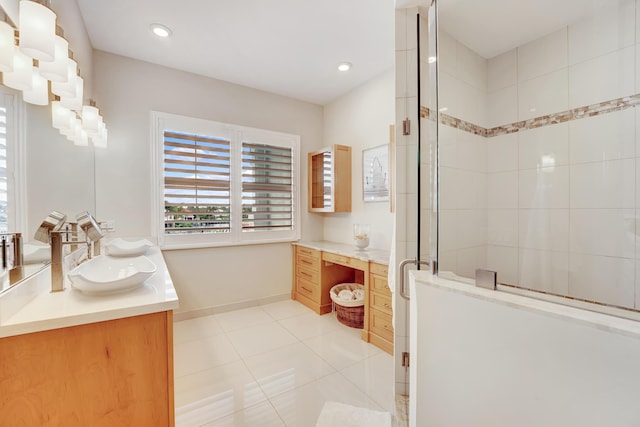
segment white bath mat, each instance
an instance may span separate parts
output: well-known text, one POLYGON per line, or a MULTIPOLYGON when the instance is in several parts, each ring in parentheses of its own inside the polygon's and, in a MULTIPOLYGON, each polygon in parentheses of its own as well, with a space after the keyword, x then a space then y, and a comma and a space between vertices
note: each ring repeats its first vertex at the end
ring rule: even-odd
POLYGON ((357 407, 336 402, 325 402, 322 410, 316 424, 316 427, 391 427, 391 414, 388 412, 383 412, 357 407))

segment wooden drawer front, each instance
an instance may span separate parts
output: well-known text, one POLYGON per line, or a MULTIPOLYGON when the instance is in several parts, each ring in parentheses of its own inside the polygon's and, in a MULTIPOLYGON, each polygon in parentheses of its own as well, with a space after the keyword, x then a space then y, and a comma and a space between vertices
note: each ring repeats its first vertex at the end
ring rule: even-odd
POLYGON ((302 255, 319 260, 321 252, 310 248, 300 246, 296 246, 296 254, 298 255, 302 255))
POLYGON ((349 256, 345 256, 337 254, 325 252, 323 252, 322 257, 323 260, 336 263, 339 264, 348 265, 350 260, 349 256))
POLYGON ((385 277, 389 276, 388 275, 388 267, 389 266, 381 264, 372 262, 370 264, 370 271, 372 274, 376 274, 385 277))
POLYGON ((379 293, 373 292, 371 294, 371 307, 381 311, 389 315, 392 315, 392 300, 390 296, 383 295, 379 293))
POLYGON ((322 252, 322 260, 333 263, 341 265, 353 267, 360 270, 364 271, 368 271, 368 262, 355 258, 351 258, 347 256, 326 252, 322 252))
POLYGON ((297 278, 310 282, 314 284, 319 284, 320 274, 319 270, 316 270, 298 266, 297 270, 297 278))
POLYGON ((296 265, 300 267, 304 267, 309 269, 318 270, 320 269, 320 257, 315 258, 307 255, 298 253, 296 256, 296 265))
POLYGON ((384 278, 374 275, 370 275, 370 284, 372 291, 381 293, 382 294, 390 296, 391 294, 386 277, 384 278))
POLYGON ((371 331, 375 334, 393 343, 393 328, 390 316, 379 312, 375 310, 370 310, 370 319, 371 331))
POLYGON ((320 303, 320 289, 319 285, 306 280, 299 277, 297 281, 297 292, 302 295, 316 302, 320 303))

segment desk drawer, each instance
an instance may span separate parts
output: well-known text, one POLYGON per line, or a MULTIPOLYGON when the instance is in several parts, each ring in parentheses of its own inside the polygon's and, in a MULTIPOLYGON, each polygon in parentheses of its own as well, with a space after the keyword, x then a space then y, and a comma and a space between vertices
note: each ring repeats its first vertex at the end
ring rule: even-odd
POLYGON ((323 252, 322 255, 322 260, 345 266, 353 267, 353 268, 367 272, 368 272, 368 262, 359 259, 333 253, 323 252))
POLYGON ((319 271, 320 267, 320 257, 313 257, 305 254, 297 253, 296 258, 296 265, 299 267, 303 267, 314 270, 319 271))
POLYGON ((373 292, 369 295, 371 295, 371 307, 380 311, 390 316, 392 315, 392 300, 390 296, 383 295, 379 293, 373 292))
POLYGON ((370 321, 371 331, 375 334, 388 341, 393 342, 393 328, 391 318, 391 316, 380 312, 376 310, 370 310, 370 321))
POLYGON ((311 282, 302 278, 298 277, 297 282, 296 288, 298 293, 310 299, 315 302, 320 302, 320 289, 319 285, 311 282))
POLYGON ((298 265, 296 272, 297 277, 315 284, 319 284, 320 280, 320 274, 319 270, 316 270, 299 266, 298 265))
POLYGON ((370 265, 370 273, 382 276, 386 278, 388 276, 388 272, 389 270, 387 265, 371 262, 370 265))
POLYGON ((300 246, 296 246, 296 254, 298 255, 302 255, 319 260, 321 252, 314 249, 309 248, 300 246))
POLYGON ((391 296, 391 293, 389 288, 387 279, 376 275, 370 275, 370 287, 373 292, 378 292, 384 295, 391 296))

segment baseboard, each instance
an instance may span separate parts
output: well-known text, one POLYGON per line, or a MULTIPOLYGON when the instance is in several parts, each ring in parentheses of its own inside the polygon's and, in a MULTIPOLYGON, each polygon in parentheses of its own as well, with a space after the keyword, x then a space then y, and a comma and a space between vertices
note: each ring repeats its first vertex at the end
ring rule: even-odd
POLYGON ((203 308, 194 310, 174 312, 174 322, 212 315, 247 308, 254 307, 291 299, 291 295, 288 291, 288 293, 252 300, 245 301, 223 305, 203 308))

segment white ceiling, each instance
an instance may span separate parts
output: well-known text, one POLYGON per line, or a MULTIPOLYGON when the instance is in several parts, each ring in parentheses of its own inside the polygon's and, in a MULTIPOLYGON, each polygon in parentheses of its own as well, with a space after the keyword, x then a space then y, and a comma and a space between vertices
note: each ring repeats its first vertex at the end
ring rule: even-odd
MULTIPOLYGON (((372 78, 392 68, 394 63, 395 0, 182 0, 77 0, 93 47, 97 49, 239 84, 322 105, 326 104, 372 78), (152 34, 148 26, 153 23, 160 23, 171 28, 173 35, 168 39, 159 39, 152 34), (338 73, 337 64, 343 61, 354 63, 349 73, 338 73)), ((439 0, 439 21, 442 28, 455 38, 484 57, 489 58, 547 34, 581 18, 587 12, 612 0, 439 0)))
POLYGON ((322 105, 327 103, 374 77, 393 68, 394 61, 394 0, 186 0, 77 0, 93 47, 97 49, 243 85, 322 105), (167 39, 159 39, 148 29, 151 23, 160 23, 171 28, 173 35, 167 39), (354 66, 349 73, 339 73, 336 66, 343 61, 350 61, 354 66))

